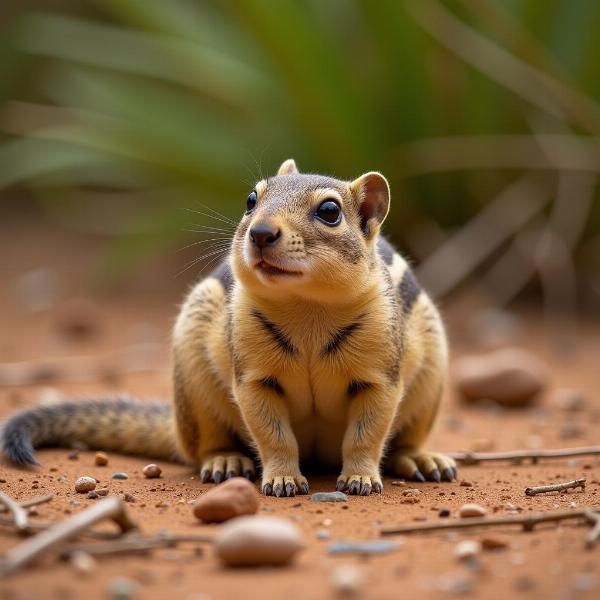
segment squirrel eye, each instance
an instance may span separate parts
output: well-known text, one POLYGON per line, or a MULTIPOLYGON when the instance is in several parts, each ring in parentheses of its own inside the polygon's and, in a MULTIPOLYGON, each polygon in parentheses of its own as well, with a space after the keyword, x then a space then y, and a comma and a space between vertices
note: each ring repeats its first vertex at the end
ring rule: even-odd
POLYGON ((254 208, 256 204, 257 200, 257 196, 256 191, 252 191, 249 195, 246 202, 247 213, 251 212, 254 208))
POLYGON ((324 223, 330 226, 337 226, 341 221, 341 217, 342 213, 341 208, 337 202, 331 199, 327 199, 320 204, 316 211, 316 217, 324 223))

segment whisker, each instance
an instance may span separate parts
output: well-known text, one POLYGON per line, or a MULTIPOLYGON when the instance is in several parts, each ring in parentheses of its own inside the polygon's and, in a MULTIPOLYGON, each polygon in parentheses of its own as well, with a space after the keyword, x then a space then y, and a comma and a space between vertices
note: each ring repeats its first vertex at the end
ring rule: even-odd
POLYGON ((232 241, 228 238, 212 238, 208 239, 205 239, 191 243, 183 247, 176 250, 176 252, 180 252, 191 247, 198 245, 204 244, 210 242, 218 242, 217 244, 213 244, 214 247, 219 246, 217 245, 229 246, 232 241))
POLYGON ((207 230, 211 230, 217 232, 222 232, 231 235, 234 233, 234 229, 225 228, 210 226, 203 225, 199 223, 190 223, 187 225, 200 228, 207 230))
POLYGON ((204 215, 229 224, 233 226, 237 226, 237 222, 235 220, 228 216, 219 212, 212 208, 196 200, 195 203, 203 209, 209 213, 204 215))
POLYGON ((218 217, 218 216, 212 214, 197 210, 186 207, 182 209, 190 212, 212 219, 219 221, 227 225, 229 228, 234 229, 237 227, 237 223, 223 216, 218 217))
POLYGON ((179 272, 175 275, 175 278, 179 277, 188 270, 203 260, 212 256, 217 255, 222 255, 227 254, 228 248, 223 248, 210 252, 206 253, 201 256, 194 259, 187 264, 184 269, 179 272))

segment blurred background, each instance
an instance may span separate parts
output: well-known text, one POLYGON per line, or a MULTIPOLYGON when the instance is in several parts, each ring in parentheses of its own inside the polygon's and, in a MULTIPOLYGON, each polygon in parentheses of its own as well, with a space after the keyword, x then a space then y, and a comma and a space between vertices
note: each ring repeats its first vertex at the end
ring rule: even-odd
POLYGON ((72 264, 86 295, 141 294, 146 304, 163 297, 178 299, 185 288, 223 255, 234 224, 255 181, 274 172, 283 159, 294 157, 301 169, 352 178, 368 170, 382 170, 392 185, 393 207, 385 227, 387 234, 414 262, 423 283, 439 302, 477 306, 475 329, 484 321, 510 329, 515 306, 544 317, 561 349, 576 341, 575 320, 598 318, 600 287, 600 209, 597 201, 600 154, 600 4, 594 0, 377 0, 250 0, 243 2, 211 0, 96 0, 83 3, 70 0, 5 0, 0 8, 0 220, 4 285, 9 286, 13 304, 43 310, 52 304, 61 285, 57 274, 72 264))

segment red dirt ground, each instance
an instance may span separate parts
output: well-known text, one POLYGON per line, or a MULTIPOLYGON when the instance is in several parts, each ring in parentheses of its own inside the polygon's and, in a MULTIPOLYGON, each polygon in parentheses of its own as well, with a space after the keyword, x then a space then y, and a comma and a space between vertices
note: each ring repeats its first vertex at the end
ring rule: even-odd
MULTIPOLYGON (((138 582, 136 598, 229 599, 234 597, 304 599, 335 597, 331 574, 337 565, 350 564, 365 575, 358 597, 382 600, 405 598, 437 599, 465 593, 476 598, 600 598, 600 548, 586 552, 582 542, 589 527, 573 523, 543 526, 528 534, 516 528, 395 537, 402 545, 394 552, 368 558, 327 554, 329 541, 379 539, 379 526, 438 519, 439 509, 449 509, 453 520, 463 502, 478 502, 496 515, 512 514, 510 506, 521 513, 600 505, 600 461, 594 457, 518 466, 503 464, 459 468, 459 483, 413 485, 421 492, 416 503, 408 505, 403 489, 386 478, 383 496, 350 498, 348 504, 315 504, 302 497, 289 499, 262 498, 260 513, 293 518, 308 543, 294 564, 286 568, 233 570, 222 568, 209 545, 189 544, 143 556, 101 558, 92 576, 82 577, 68 563, 57 563, 54 557, 0 583, 0 599, 107 599, 109 582, 120 575, 138 582), (453 555, 458 540, 498 537, 508 540, 508 549, 483 552, 477 569, 458 562, 453 555), (525 486, 582 478, 588 479, 585 491, 525 497, 525 486), (318 530, 329 529, 330 540, 317 539, 318 530), (472 487, 460 486, 460 481, 472 482, 472 487)), ((176 306, 189 280, 172 278, 185 259, 149 260, 123 289, 106 292, 90 284, 89 272, 103 245, 62 232, 4 223, 0 229, 0 363, 54 356, 97 355, 124 347, 140 336, 160 341, 165 369, 123 376, 116 381, 91 380, 74 383, 52 382, 52 387, 68 396, 126 392, 144 398, 170 398, 168 337, 176 306), (87 342, 71 343, 56 332, 57 309, 34 315, 22 310, 10 292, 16 277, 25 270, 50 265, 63 277, 65 295, 85 295, 96 303, 101 330, 97 337, 87 342)), ((486 443, 498 450, 538 447, 550 448, 597 444, 600 415, 598 368, 600 329, 591 323, 580 324, 574 355, 556 354, 539 317, 528 312, 520 344, 539 353, 551 367, 549 390, 536 407, 516 411, 464 407, 450 388, 446 391, 443 408, 429 445, 433 450, 458 451, 486 443), (554 390, 567 387, 581 389, 587 401, 582 411, 568 413, 553 401, 554 390)), ((93 452, 80 452, 78 460, 69 460, 67 450, 45 450, 40 453, 42 467, 26 472, 3 464, 0 468, 1 487, 19 501, 53 492, 54 501, 39 507, 37 520, 59 521, 95 502, 73 491, 74 480, 81 475, 95 476, 115 494, 131 493, 136 499, 126 507, 145 533, 165 529, 175 532, 215 532, 217 527, 198 524, 188 503, 207 490, 188 467, 160 462, 164 476, 159 480, 144 480, 141 470, 148 461, 111 454, 108 467, 94 467, 93 452), (110 480, 110 473, 123 470, 131 476, 125 481, 110 480)), ((448 306, 445 310, 455 357, 478 348, 466 340, 465 325, 473 305, 448 306)), ((0 418, 39 401, 42 385, 0 389, 0 418)), ((309 478, 312 492, 333 490, 336 473, 309 478)), ((0 529, 0 552, 13 547, 20 540, 4 525, 0 529)))

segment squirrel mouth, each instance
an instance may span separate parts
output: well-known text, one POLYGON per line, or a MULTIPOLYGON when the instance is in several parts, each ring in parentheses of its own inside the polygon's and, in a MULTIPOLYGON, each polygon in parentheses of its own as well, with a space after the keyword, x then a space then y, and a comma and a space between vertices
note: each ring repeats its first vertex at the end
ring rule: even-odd
POLYGON ((298 271, 294 271, 283 269, 265 261, 266 260, 260 260, 254 267, 262 273, 267 275, 276 276, 299 276, 303 274, 298 271))

